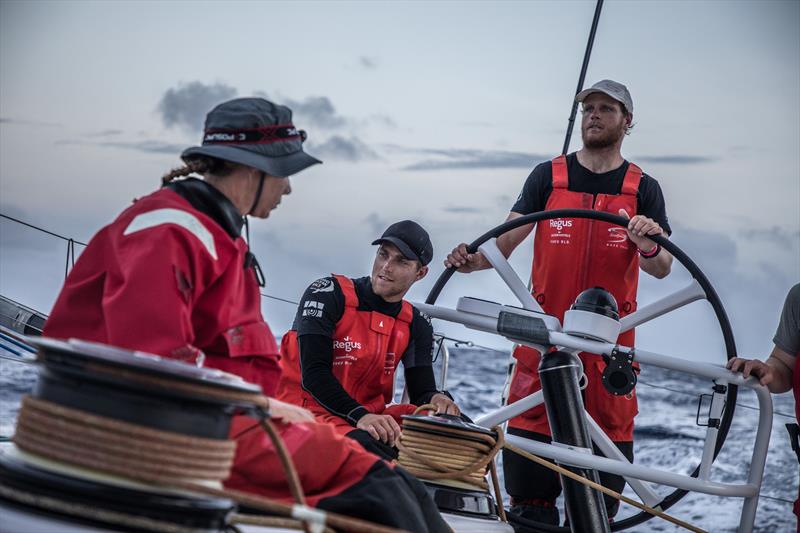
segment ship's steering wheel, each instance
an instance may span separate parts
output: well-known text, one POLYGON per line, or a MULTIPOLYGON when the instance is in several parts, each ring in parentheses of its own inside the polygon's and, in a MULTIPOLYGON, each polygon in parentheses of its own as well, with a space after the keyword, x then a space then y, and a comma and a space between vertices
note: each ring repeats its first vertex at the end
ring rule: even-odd
MULTIPOLYGON (((712 307, 723 336, 727 358, 730 359, 737 356, 732 328, 718 295, 702 271, 676 244, 659 235, 648 237, 671 253, 676 260, 687 269, 693 278, 691 285, 662 300, 670 298, 680 303, 663 312, 649 315, 645 306, 622 320, 629 319, 626 326, 635 327, 698 299, 706 299, 712 307)), ((487 232, 467 246, 468 253, 475 253, 481 247, 492 256, 490 260, 509 288, 516 294, 527 289, 492 240, 509 231, 525 225, 556 218, 576 218, 596 220, 626 227, 629 221, 622 217, 598 211, 571 209, 562 209, 525 215, 504 223, 487 232)), ((728 384, 724 411, 721 418, 713 458, 717 457, 726 439, 734 412, 738 390, 736 385, 728 384)), ((611 531, 620 531, 645 522, 654 516, 643 511, 611 524, 611 531)), ((426 300, 426 304, 433 305, 447 282, 457 270, 452 266, 440 275, 426 300)), ((685 496, 689 491, 682 489, 677 489, 664 498, 659 505, 664 512, 685 496)), ((539 530, 568 533, 571 529, 530 521, 524 521, 539 530)), ((690 475, 696 477, 699 471, 699 464, 690 475)))

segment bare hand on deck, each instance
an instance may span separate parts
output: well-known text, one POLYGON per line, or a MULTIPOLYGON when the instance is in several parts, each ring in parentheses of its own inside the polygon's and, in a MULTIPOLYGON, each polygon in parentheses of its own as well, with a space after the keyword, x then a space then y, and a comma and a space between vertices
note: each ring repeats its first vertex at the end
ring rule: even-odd
POLYGON ((380 415, 369 413, 358 420, 356 427, 368 432, 374 439, 379 440, 393 447, 395 442, 399 438, 401 430, 399 426, 392 416, 388 415, 380 415))
POLYGON ((283 402, 273 398, 269 398, 269 407, 270 417, 274 419, 280 420, 286 423, 294 423, 315 422, 315 417, 311 412, 304 408, 291 404, 283 402))
POLYGON ((438 393, 431 398, 430 403, 437 408, 436 413, 439 414, 460 415, 460 409, 453 400, 444 394, 438 393))

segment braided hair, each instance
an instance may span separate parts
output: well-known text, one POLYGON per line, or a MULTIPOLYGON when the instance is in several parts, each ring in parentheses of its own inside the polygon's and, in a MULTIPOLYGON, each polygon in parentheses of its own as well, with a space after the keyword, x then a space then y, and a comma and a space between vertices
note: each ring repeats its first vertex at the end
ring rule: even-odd
POLYGON ((162 176, 162 186, 166 185, 177 178, 187 176, 194 173, 202 175, 213 175, 217 177, 224 177, 230 174, 239 165, 235 163, 214 157, 202 155, 197 155, 187 160, 185 166, 174 169, 162 176))

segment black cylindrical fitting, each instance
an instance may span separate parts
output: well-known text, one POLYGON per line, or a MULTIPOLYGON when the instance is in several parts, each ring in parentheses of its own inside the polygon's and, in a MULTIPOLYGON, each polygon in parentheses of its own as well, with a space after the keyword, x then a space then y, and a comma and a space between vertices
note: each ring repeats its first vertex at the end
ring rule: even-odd
MULTIPOLYGON (((561 351, 543 354, 539 367, 539 372, 544 401, 554 443, 559 443, 591 450, 592 444, 585 418, 583 401, 578 384, 581 365, 576 355, 561 351)), ((566 511, 573 532, 599 533, 609 533, 610 529, 603 497, 601 493, 573 480, 562 477, 566 511)), ((567 467, 566 468, 599 484, 599 476, 596 470, 567 467)))

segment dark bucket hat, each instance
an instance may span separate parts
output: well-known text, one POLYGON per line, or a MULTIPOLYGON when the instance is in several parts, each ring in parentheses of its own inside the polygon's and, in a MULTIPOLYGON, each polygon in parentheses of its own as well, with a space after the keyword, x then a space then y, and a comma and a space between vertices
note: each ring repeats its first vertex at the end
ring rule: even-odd
POLYGON ((218 105, 207 114, 202 145, 189 148, 182 153, 181 158, 187 162, 195 156, 202 155, 209 156, 255 168, 275 177, 287 177, 321 161, 304 152, 302 144, 306 137, 305 131, 296 129, 292 122, 292 111, 287 107, 275 104, 265 99, 252 97, 235 99, 218 105))

